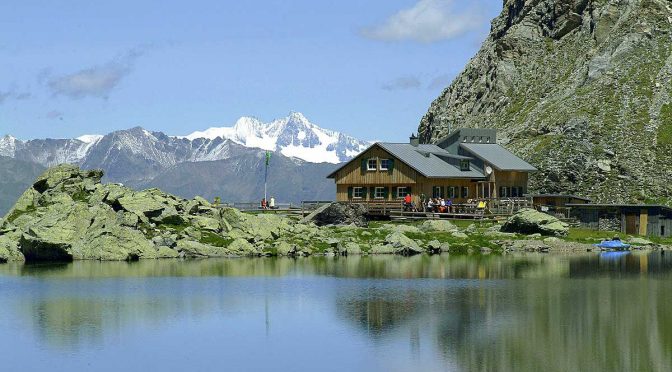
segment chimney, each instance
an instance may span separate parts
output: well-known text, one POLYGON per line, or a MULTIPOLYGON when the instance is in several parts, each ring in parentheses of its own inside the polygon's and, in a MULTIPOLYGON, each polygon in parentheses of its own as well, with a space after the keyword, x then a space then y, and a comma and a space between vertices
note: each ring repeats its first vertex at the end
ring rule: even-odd
POLYGON ((417 135, 416 134, 412 134, 409 139, 409 142, 412 146, 417 147, 419 144, 419 139, 417 135))

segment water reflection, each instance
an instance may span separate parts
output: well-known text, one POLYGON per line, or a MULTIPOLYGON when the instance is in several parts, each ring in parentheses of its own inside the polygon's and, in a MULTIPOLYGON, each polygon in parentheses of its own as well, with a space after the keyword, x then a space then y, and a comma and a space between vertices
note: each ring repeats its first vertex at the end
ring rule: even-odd
MULTIPOLYGON (((56 265, 0 265, 0 346, 12 344, 14 339, 28 331, 35 339, 23 345, 26 353, 44 350, 65 350, 84 359, 97 357, 95 351, 113 346, 123 353, 127 338, 137 344, 158 342, 155 335, 179 329, 180 343, 197 343, 199 339, 217 339, 218 348, 230 349, 232 361, 244 352, 241 339, 229 335, 243 334, 245 342, 279 350, 273 362, 254 361, 256 369, 275 369, 292 362, 291 353, 280 350, 302 349, 306 366, 329 357, 323 351, 331 343, 351 359, 334 358, 331 370, 365 366, 370 370, 499 370, 503 371, 550 370, 665 370, 672 362, 672 281, 672 255, 631 253, 622 255, 601 255, 561 256, 537 254, 509 256, 460 256, 374 257, 176 261, 144 261, 132 263, 79 262, 56 265)), ((159 356, 170 359, 170 349, 159 356)))

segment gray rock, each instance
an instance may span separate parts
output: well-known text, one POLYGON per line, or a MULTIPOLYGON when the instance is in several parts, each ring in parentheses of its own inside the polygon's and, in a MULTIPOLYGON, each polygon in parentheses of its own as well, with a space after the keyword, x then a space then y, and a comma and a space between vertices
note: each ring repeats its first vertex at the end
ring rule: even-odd
POLYGON ((333 203, 318 212, 301 221, 306 222, 313 221, 317 226, 336 225, 349 225, 353 224, 359 227, 364 227, 368 226, 368 221, 366 217, 367 211, 366 206, 359 204, 333 203))
POLYGON ((429 220, 424 222, 421 226, 421 231, 447 232, 452 232, 457 231, 457 227, 449 221, 445 220, 429 220))
POLYGON ((417 243, 413 240, 407 237, 403 234, 399 232, 393 232, 385 238, 386 245, 392 247, 395 254, 406 255, 412 255, 422 253, 423 251, 417 243))
POLYGON ((533 234, 537 233, 548 236, 566 236, 569 230, 569 227, 566 223, 562 222, 555 217, 532 209, 522 209, 508 219, 501 229, 502 232, 506 232, 526 234, 533 234))

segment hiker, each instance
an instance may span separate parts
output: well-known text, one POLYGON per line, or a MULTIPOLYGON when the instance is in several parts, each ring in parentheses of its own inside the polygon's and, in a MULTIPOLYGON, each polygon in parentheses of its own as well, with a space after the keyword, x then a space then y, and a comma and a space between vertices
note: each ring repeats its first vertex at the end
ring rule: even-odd
POLYGON ((265 198, 262 198, 261 203, 261 209, 263 210, 267 209, 267 202, 265 198))
POLYGON ((427 210, 428 199, 424 192, 420 194, 420 200, 422 211, 422 212, 426 212, 427 210))
POLYGON ((269 203, 269 207, 270 209, 274 209, 276 208, 275 203, 275 198, 272 196, 270 199, 269 203))
POLYGON ((404 198, 404 209, 410 211, 412 210, 412 198, 410 194, 408 192, 404 198))
POLYGON ((452 212, 453 208, 452 209, 453 204, 452 199, 448 199, 446 203, 446 206, 447 210, 449 213, 452 212))
POLYGON ((435 206, 433 199, 429 199, 427 202, 427 210, 431 212, 435 212, 434 208, 435 206))

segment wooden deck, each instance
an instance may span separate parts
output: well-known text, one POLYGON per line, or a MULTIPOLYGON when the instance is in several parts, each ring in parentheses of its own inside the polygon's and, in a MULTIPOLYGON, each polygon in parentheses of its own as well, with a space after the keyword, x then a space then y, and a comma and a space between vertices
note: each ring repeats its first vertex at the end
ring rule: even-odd
POLYGON ((378 201, 344 202, 346 203, 361 204, 365 205, 370 216, 388 216, 393 219, 437 219, 441 218, 454 219, 479 219, 505 217, 512 215, 521 209, 533 207, 532 198, 508 198, 506 199, 482 199, 474 200, 470 203, 458 204, 454 204, 448 208, 446 212, 426 211, 421 210, 415 211, 404 211, 403 204, 399 201, 378 201), (481 202, 485 202, 485 207, 478 207, 481 202))

